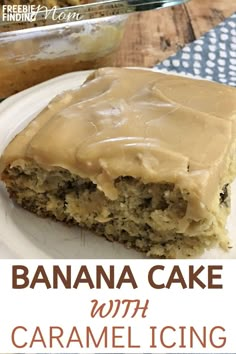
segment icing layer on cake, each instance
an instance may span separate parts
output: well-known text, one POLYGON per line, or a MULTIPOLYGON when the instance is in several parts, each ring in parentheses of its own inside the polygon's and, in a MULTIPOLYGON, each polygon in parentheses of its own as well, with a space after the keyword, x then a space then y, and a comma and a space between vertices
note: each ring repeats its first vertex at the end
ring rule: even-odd
POLYGON ((173 76, 147 70, 110 68, 96 70, 82 86, 76 90, 65 92, 55 98, 7 147, 1 159, 1 170, 19 160, 33 160, 39 165, 47 169, 56 166, 66 168, 84 178, 89 178, 111 199, 117 199, 117 192, 114 186, 114 180, 121 176, 131 176, 145 183, 170 182, 190 192, 188 213, 197 220, 215 203, 224 182, 225 172, 230 170, 230 162, 235 151, 236 90, 230 87, 205 81, 173 76))

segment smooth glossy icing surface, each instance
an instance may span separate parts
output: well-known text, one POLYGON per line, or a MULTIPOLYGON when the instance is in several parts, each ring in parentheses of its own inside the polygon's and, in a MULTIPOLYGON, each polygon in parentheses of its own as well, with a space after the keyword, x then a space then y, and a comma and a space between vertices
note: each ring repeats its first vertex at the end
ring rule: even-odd
POLYGON ((132 176, 146 182, 172 182, 190 191, 192 208, 196 214, 201 213, 200 208, 210 207, 222 183, 225 174, 229 167, 229 157, 234 153, 236 106, 236 89, 218 84, 143 70, 106 68, 94 72, 80 89, 63 93, 57 97, 10 143, 1 159, 1 170, 18 159, 32 159, 38 164, 47 168, 58 166, 66 168, 82 177, 88 177, 111 199, 118 197, 113 181, 120 176, 132 176))

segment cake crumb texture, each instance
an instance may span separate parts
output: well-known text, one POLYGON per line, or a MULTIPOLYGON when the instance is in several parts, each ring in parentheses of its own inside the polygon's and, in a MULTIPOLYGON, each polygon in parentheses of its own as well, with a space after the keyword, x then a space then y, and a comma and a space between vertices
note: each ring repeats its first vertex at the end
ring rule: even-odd
POLYGON ((104 68, 94 72, 78 90, 65 92, 53 99, 45 109, 19 134, 15 137, 5 150, 0 160, 1 178, 5 183, 11 198, 24 208, 40 216, 53 218, 68 224, 75 224, 93 231, 111 241, 116 241, 143 252, 152 257, 171 258, 184 258, 200 256, 206 249, 219 245, 227 250, 229 242, 225 226, 230 209, 230 185, 236 175, 236 128, 235 130, 236 94, 235 89, 219 84, 142 70, 104 68))

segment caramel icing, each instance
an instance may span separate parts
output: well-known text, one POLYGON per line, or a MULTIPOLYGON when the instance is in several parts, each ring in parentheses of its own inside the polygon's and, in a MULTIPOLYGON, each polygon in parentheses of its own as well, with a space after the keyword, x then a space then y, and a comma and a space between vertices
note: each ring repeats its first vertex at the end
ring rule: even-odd
POLYGON ((90 178, 111 199, 117 198, 117 192, 114 186, 114 180, 120 176, 131 176, 146 182, 167 182, 174 183, 190 192, 188 213, 197 220, 206 209, 211 209, 219 194, 225 175, 229 169, 230 160, 235 150, 236 89, 221 84, 169 75, 145 70, 110 68, 104 68, 94 72, 80 89, 63 93, 52 101, 7 147, 1 159, 1 170, 18 159, 26 160, 31 159, 48 170, 56 166, 65 168, 84 178, 90 178))

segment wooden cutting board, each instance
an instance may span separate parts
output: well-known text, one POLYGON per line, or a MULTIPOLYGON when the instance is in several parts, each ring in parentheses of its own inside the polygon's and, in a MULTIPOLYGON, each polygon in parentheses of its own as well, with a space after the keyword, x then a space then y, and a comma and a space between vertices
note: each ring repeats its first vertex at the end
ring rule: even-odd
POLYGON ((170 8, 163 9, 159 11, 151 11, 143 13, 138 13, 131 15, 128 21, 126 34, 116 58, 116 65, 121 66, 141 66, 150 67, 163 60, 180 49, 186 44, 195 40, 215 26, 236 11, 236 0, 193 0, 186 4, 170 8))

